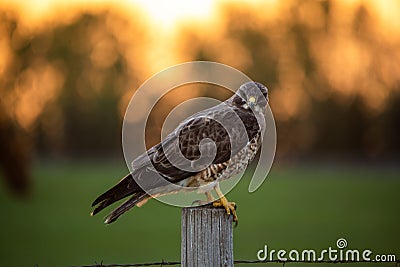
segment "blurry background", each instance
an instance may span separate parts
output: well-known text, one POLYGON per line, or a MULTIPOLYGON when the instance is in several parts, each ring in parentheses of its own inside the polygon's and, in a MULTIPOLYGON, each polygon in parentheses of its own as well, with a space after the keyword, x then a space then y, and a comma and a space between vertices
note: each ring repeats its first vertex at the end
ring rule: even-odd
MULTIPOLYGON (((179 260, 180 232, 180 210, 154 201, 126 215, 114 225, 106 227, 101 223, 102 218, 89 218, 90 203, 100 193, 120 179, 127 170, 122 156, 121 129, 124 112, 136 88, 152 75, 171 65, 194 60, 217 61, 239 69, 252 79, 266 84, 270 91, 270 104, 276 120, 278 139, 276 159, 268 179, 259 191, 253 194, 247 193, 248 181, 244 181, 228 196, 239 203, 240 226, 235 230, 235 259, 256 259, 256 252, 266 244, 277 249, 326 248, 334 245, 339 237, 347 238, 350 247, 400 255, 399 207, 400 113, 400 2, 396 0, 278 1, 117 1, 6 1, 0 0, 0 187, 1 229, 0 266, 57 266, 90 264, 96 261, 127 263, 157 260, 179 260)), ((163 119, 169 111, 184 100, 198 96, 210 96, 223 100, 229 97, 228 91, 196 84, 189 90, 176 90, 165 96, 149 121, 149 144, 158 142, 163 119)))

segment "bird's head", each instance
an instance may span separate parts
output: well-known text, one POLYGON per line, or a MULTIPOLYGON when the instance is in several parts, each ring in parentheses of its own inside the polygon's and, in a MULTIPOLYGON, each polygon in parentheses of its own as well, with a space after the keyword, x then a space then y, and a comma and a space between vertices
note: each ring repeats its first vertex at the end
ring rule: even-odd
POLYGON ((265 86, 258 82, 248 82, 242 85, 241 85, 234 96, 232 101, 234 105, 242 109, 248 110, 252 110, 256 112, 262 111, 263 113, 266 111, 266 107, 269 100, 268 97, 268 90, 265 86))

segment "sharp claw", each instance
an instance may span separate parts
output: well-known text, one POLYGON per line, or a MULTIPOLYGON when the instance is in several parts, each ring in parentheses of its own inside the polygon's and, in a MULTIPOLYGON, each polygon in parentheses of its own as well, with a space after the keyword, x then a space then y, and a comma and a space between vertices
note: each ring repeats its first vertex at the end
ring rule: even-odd
POLYGON ((237 205, 233 202, 228 202, 225 200, 221 199, 213 202, 213 207, 224 207, 224 210, 225 208, 227 214, 233 216, 233 220, 235 223, 235 227, 237 226, 238 222, 238 218, 236 212, 237 205))
POLYGON ((237 225, 238 218, 236 212, 236 203, 232 202, 228 202, 226 198, 223 193, 222 193, 218 183, 217 184, 214 188, 217 194, 220 199, 216 201, 213 202, 213 207, 224 207, 228 215, 232 214, 233 216, 233 220, 236 224, 235 228, 237 225))

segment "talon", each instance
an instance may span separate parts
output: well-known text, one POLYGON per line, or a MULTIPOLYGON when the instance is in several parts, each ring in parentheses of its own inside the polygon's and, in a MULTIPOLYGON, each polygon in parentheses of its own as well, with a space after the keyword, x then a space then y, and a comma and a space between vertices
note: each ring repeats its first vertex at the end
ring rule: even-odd
POLYGON ((224 197, 219 200, 217 200, 212 203, 213 205, 213 207, 223 207, 228 215, 233 215, 233 221, 237 223, 238 219, 236 212, 236 207, 237 207, 235 202, 228 202, 226 198, 224 197))
POLYGON ((220 199, 213 202, 213 207, 224 207, 228 215, 232 214, 233 216, 233 221, 235 222, 235 226, 237 226, 238 222, 238 218, 236 212, 236 208, 237 206, 235 202, 228 202, 227 200, 221 191, 219 187, 219 185, 218 184, 215 188, 215 190, 220 199))

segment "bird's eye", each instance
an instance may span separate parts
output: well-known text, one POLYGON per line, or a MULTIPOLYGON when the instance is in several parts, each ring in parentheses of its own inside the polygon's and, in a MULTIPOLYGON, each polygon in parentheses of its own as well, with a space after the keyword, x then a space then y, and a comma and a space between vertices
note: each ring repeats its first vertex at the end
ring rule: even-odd
POLYGON ((256 98, 254 96, 250 96, 252 97, 249 97, 248 101, 251 103, 255 103, 256 102, 256 98))

